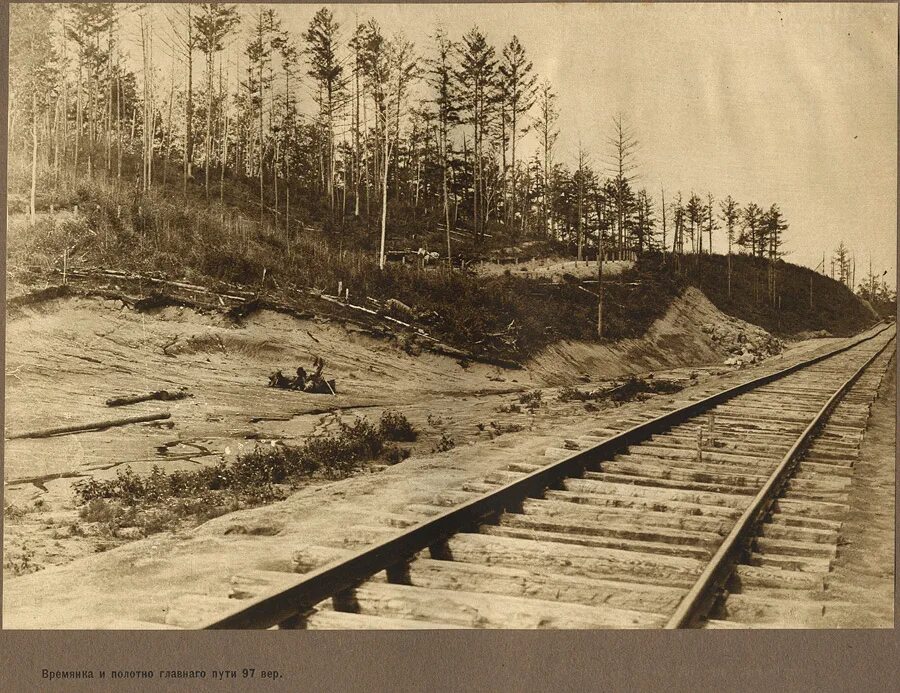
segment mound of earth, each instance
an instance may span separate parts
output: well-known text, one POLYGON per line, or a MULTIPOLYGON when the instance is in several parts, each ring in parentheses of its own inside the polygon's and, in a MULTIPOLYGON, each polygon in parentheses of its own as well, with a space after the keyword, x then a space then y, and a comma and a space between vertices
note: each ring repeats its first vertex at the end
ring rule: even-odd
POLYGON ((562 341, 548 347, 525 364, 534 378, 548 385, 572 385, 586 378, 611 378, 665 369, 706 366, 720 364, 731 357, 734 344, 752 344, 756 362, 768 348, 768 354, 780 353, 780 342, 760 328, 723 314, 696 288, 688 287, 681 296, 674 300, 665 315, 654 322, 643 337, 602 344, 582 341, 562 341))

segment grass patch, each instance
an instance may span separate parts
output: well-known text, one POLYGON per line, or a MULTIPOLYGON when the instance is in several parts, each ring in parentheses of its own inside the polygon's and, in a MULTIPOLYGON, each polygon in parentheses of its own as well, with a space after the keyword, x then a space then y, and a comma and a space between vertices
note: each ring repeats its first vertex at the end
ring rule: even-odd
MULTIPOLYGON (((114 478, 109 480, 90 479, 75 483, 74 490, 81 520, 99 525, 101 534, 122 538, 125 528, 136 528, 141 536, 177 528, 185 522, 199 523, 234 510, 258 506, 285 498, 288 492, 306 480, 316 477, 332 480, 347 477, 382 454, 389 465, 409 457, 410 451, 391 446, 385 450, 383 431, 365 419, 358 418, 351 424, 342 423, 337 433, 308 440, 301 446, 261 445, 227 463, 223 461, 198 470, 167 472, 155 465, 148 475, 138 475, 129 467, 119 470, 114 478)), ((134 538, 131 530, 126 538, 134 538)))

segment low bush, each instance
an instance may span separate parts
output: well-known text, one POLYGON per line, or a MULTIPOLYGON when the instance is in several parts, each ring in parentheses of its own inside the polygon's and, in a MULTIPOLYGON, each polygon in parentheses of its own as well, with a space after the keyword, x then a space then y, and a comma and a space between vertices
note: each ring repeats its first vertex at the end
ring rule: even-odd
POLYGON ((451 437, 444 432, 436 445, 432 450, 433 453, 440 453, 448 451, 456 447, 456 444, 452 437, 451 437))
MULTIPOLYGON (((148 534, 174 528, 187 519, 200 522, 237 509, 256 506, 283 499, 287 490, 316 475, 329 479, 339 479, 354 473, 358 468, 382 454, 385 437, 380 426, 376 427, 365 419, 357 419, 351 424, 342 423, 337 434, 309 439, 301 446, 261 445, 237 457, 231 464, 224 461, 197 470, 166 472, 156 465, 147 476, 138 475, 129 467, 119 470, 114 478, 107 480, 87 479, 74 484, 75 500, 82 505, 79 514, 83 521, 100 524, 103 535, 115 536, 123 527, 138 527, 148 534)), ((409 456, 410 451, 393 447, 384 453, 387 460, 397 462, 409 456)), ((396 425, 399 421, 391 416, 390 420, 396 425)))
POLYGON ((385 411, 382 415, 380 420, 379 431, 382 437, 386 440, 401 442, 412 442, 416 440, 418 436, 418 432, 403 414, 395 411, 385 411))
POLYGON ((389 465, 394 465, 410 457, 412 450, 408 448, 398 447, 400 446, 391 445, 385 447, 382 453, 382 459, 389 465))
POLYGON ((8 503, 4 505, 4 519, 13 521, 20 519, 26 514, 26 510, 13 504, 8 503))
POLYGON ((533 411, 541 406, 543 395, 542 391, 538 390, 534 390, 520 395, 519 400, 520 404, 533 412, 533 411))

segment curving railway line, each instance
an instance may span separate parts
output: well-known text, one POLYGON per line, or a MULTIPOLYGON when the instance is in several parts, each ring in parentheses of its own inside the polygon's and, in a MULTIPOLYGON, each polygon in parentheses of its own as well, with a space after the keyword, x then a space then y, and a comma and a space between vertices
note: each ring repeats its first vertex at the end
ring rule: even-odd
POLYGON ((601 431, 575 441, 583 447, 554 462, 523 460, 493 478, 480 496, 403 530, 387 540, 301 575, 284 573, 278 591, 241 602, 203 628, 448 628, 473 627, 564 628, 661 628, 808 625, 826 608, 827 572, 836 552, 852 471, 872 400, 894 350, 895 326, 880 325, 838 349, 771 374, 735 386, 621 432, 601 431))

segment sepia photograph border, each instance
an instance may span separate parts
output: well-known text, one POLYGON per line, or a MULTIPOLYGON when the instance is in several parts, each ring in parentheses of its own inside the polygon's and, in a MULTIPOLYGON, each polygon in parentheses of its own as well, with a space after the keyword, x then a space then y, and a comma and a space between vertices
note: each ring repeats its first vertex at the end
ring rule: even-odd
MULTIPOLYGON (((664 633, 619 631, 541 632, 508 631, 328 632, 285 632, 263 634, 231 631, 210 633, 64 631, 0 631, 0 689, 8 691, 61 690, 248 690, 381 691, 494 690, 500 691, 787 690, 889 690, 897 684, 900 649, 896 627, 890 630, 802 631, 737 631, 664 633), (228 669, 239 671, 247 667, 281 673, 275 681, 178 681, 46 680, 41 671, 228 669)), ((0 10, 0 40, 8 51, 9 7, 6 0, 0 10)), ((0 108, 7 109, 7 54, 0 63, 0 108)), ((0 135, 0 175, 6 181, 6 119, 0 135)), ((3 297, 6 283, 6 221, 0 238, 3 248, 3 297)), ((6 185, 0 186, 0 200, 6 205, 6 185)))

